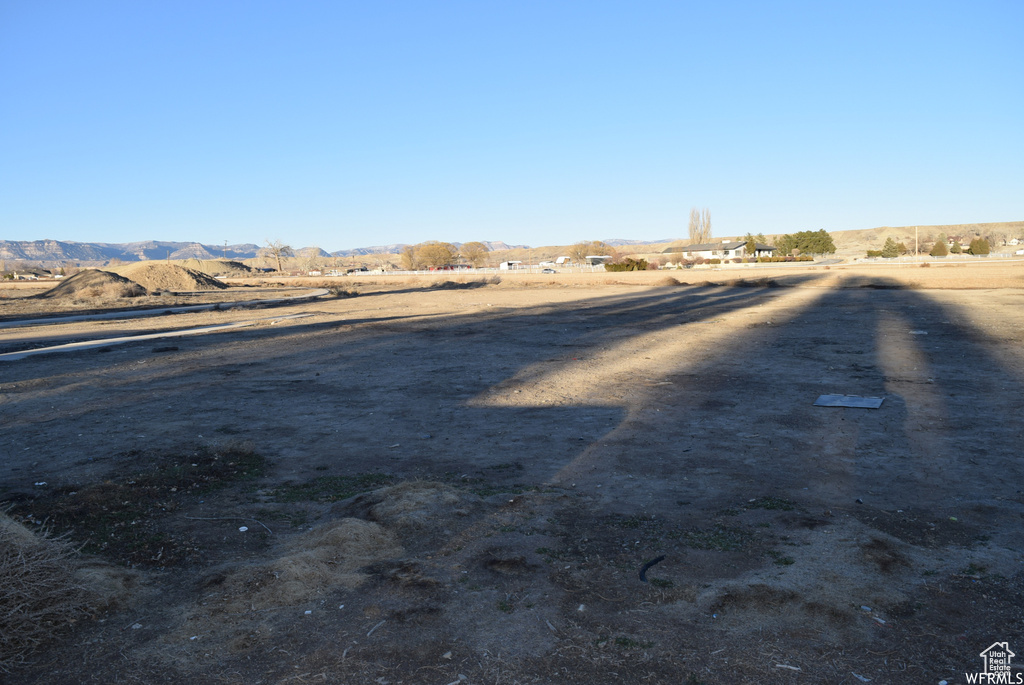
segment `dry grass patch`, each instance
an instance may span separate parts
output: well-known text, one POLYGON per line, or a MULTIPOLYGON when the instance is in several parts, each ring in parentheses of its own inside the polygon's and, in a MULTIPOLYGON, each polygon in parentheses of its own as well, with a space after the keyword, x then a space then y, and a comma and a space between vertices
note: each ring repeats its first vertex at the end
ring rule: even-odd
POLYGON ((0 670, 7 671, 23 661, 36 649, 79 621, 93 617, 98 610, 113 603, 125 594, 130 576, 127 572, 97 565, 84 567, 77 551, 64 537, 54 538, 36 534, 4 513, 0 513, 0 632, 0 670))
POLYGON ((236 481, 255 479, 263 474, 266 467, 265 459, 245 444, 234 444, 219 448, 200 447, 169 452, 129 452, 121 456, 133 466, 122 468, 119 476, 102 481, 54 487, 15 502, 9 512, 25 521, 46 521, 53 529, 66 532, 85 551, 103 556, 116 563, 148 567, 167 567, 201 558, 201 550, 188 530, 175 530, 168 526, 168 515, 178 511, 186 498, 221 489, 236 481))
POLYGON ((381 500, 370 509, 372 517, 376 520, 396 528, 425 528, 440 520, 462 502, 462 498, 454 488, 441 483, 421 481, 411 481, 383 489, 376 493, 381 500))

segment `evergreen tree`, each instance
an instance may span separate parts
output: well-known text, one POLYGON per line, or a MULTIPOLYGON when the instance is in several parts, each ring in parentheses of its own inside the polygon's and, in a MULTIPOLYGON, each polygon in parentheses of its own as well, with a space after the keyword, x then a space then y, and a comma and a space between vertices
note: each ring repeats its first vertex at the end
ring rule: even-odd
POLYGON ((881 251, 881 256, 884 258, 894 258, 898 256, 898 247, 891 237, 886 239, 885 243, 881 251))
POLYGON ((983 238, 976 238, 971 241, 968 252, 973 255, 988 255, 990 252, 990 245, 988 240, 983 238))
POLYGON ((935 243, 935 244, 929 254, 934 257, 946 257, 949 251, 945 242, 946 241, 939 241, 935 243))
POLYGON ((835 252, 836 248, 831 237, 826 230, 822 229, 818 231, 802 231, 792 235, 786 234, 777 240, 776 245, 783 255, 791 254, 795 248, 801 253, 820 254, 830 254, 835 252))

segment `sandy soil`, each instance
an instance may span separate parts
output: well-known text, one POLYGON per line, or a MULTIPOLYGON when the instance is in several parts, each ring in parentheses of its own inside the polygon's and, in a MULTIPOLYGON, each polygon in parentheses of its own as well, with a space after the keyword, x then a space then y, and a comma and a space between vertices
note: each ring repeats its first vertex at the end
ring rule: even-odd
MULTIPOLYGON (((149 482, 148 508, 98 533, 68 524, 99 560, 135 570, 119 604, 72 628, 11 676, 21 683, 81 682, 622 683, 958 682, 982 668, 978 653, 997 640, 1024 646, 1024 471, 1019 458, 1024 410, 1024 267, 1006 265, 979 269, 799 270, 742 276, 775 284, 696 285, 738 276, 724 272, 505 278, 498 284, 437 288, 437 279, 359 282, 360 296, 287 307, 311 316, 160 344, 125 345, 1 364, 0 496, 27 525, 39 527, 87 493, 117 486, 108 508, 149 482), (198 482, 159 489, 151 473, 213 464, 241 446, 268 460, 267 468, 213 489, 198 482), (814 407, 821 393, 885 397, 878 410, 814 407), (147 534, 127 546, 121 533, 136 526, 147 534), (941 279, 936 290, 917 278, 941 279)), ((175 316, 173 322, 83 323, 0 331, 0 352, 55 340, 96 338, 169 325, 186 328, 253 314, 235 311, 175 316)))
POLYGON ((53 286, 53 282, 43 286, 11 287, 6 284, 0 285, 0 323, 40 317, 58 318, 67 315, 76 315, 111 312, 126 309, 156 309, 204 304, 226 304, 256 300, 269 300, 308 292, 307 288, 300 286, 293 288, 246 286, 238 286, 216 291, 190 292, 174 292, 161 295, 148 295, 129 298, 87 294, 74 298, 41 299, 37 297, 53 286))

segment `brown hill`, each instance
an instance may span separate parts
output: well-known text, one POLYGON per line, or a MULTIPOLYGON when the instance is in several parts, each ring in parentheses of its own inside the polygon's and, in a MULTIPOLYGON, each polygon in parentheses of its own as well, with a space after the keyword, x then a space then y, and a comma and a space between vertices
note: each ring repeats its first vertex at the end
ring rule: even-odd
POLYGON ((68 299, 81 299, 87 297, 134 297, 146 295, 146 289, 137 283, 118 274, 92 269, 87 269, 79 272, 63 281, 52 289, 35 296, 39 298, 68 299))
POLYGON ((110 271, 127 277, 151 291, 167 290, 174 291, 195 291, 225 289, 226 285, 205 273, 166 262, 148 261, 106 268, 110 271))
POLYGON ((902 242, 913 252, 916 240, 921 252, 927 252, 942 233, 949 237, 957 236, 967 242, 976 237, 988 238, 993 247, 1001 246, 1005 240, 1024 237, 1024 221, 1006 222, 891 227, 887 226, 867 229, 830 232, 839 253, 855 254, 864 252, 869 249, 880 250, 888 237, 898 243, 902 242))

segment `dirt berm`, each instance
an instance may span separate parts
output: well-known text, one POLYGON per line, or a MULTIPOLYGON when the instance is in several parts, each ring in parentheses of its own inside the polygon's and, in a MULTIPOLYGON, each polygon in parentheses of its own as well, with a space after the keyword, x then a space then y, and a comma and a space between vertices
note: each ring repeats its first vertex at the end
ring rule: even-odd
POLYGON ((63 281, 53 288, 35 296, 39 298, 68 299, 80 299, 90 297, 136 297, 146 295, 146 290, 139 284, 121 275, 94 269, 88 269, 79 272, 63 281))
POLYGON ((107 268, 111 271, 124 276, 136 282, 151 291, 169 290, 174 291, 193 291, 225 289, 226 285, 205 273, 173 264, 154 262, 140 262, 131 264, 107 268))

